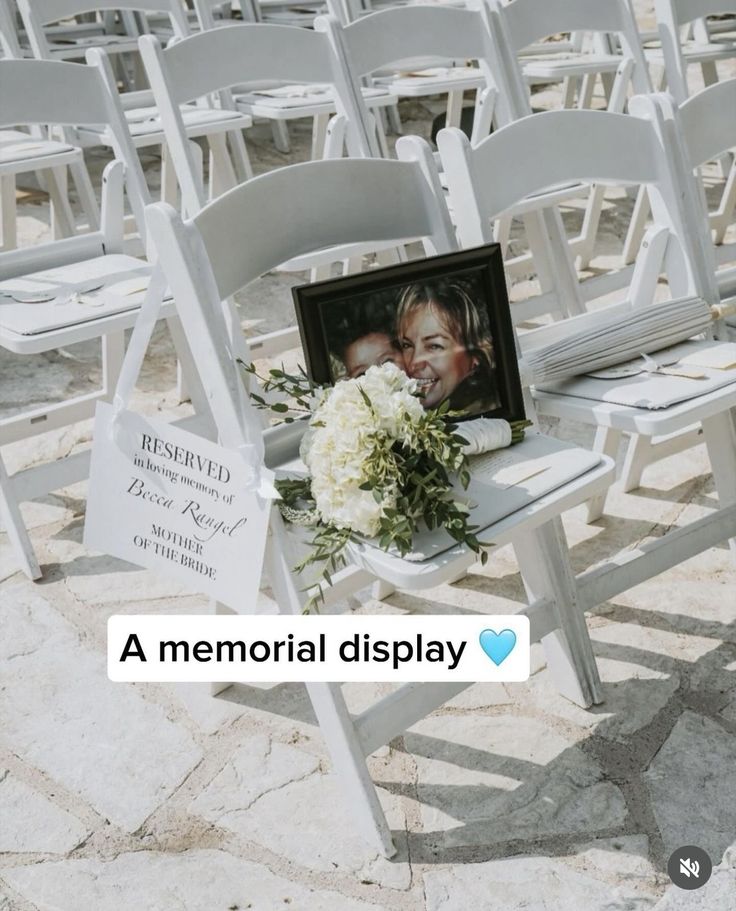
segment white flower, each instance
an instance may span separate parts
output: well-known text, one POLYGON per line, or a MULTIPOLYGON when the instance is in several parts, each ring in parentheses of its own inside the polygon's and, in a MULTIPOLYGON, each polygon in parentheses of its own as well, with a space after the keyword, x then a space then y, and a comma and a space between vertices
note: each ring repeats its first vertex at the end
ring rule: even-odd
POLYGON ((301 455, 311 474, 311 488, 317 509, 325 523, 370 536, 376 535, 385 509, 396 505, 397 493, 394 485, 383 491, 381 502, 377 502, 371 490, 361 490, 359 486, 368 480, 365 463, 377 446, 389 451, 394 442, 407 440, 415 423, 425 414, 422 405, 415 394, 416 384, 391 362, 378 367, 371 367, 363 377, 341 382, 324 394, 317 406, 300 448, 301 455))

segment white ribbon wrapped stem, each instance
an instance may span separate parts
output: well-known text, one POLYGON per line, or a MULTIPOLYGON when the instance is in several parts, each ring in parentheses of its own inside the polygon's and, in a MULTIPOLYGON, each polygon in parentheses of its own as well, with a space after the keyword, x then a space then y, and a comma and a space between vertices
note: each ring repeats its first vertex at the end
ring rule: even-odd
POLYGON ((466 440, 466 444, 462 447, 464 454, 471 456, 510 446, 512 439, 512 430, 508 421, 502 419, 478 418, 473 420, 462 422, 454 433, 466 440))

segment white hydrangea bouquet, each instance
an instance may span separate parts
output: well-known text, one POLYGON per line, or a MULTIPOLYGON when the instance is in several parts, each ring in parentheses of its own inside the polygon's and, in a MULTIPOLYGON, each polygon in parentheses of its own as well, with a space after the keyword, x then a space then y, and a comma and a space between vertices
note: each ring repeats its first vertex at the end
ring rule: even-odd
MULTIPOLYGON (((300 455, 310 474, 306 477, 275 482, 282 497, 280 508, 286 521, 314 527, 308 555, 295 569, 300 572, 314 563, 322 566, 322 577, 329 585, 332 573, 344 563, 344 550, 351 541, 367 537, 384 550, 394 549, 403 556, 411 552, 414 533, 420 528, 444 528, 452 538, 479 554, 483 564, 488 557, 476 535, 477 527, 470 524, 470 508, 458 493, 456 478, 465 489, 470 481, 467 456, 468 442, 452 419, 447 401, 435 409, 424 409, 416 382, 392 363, 370 367, 362 377, 342 381, 331 387, 311 388, 305 372, 293 376, 280 369, 270 369, 268 377, 259 377, 265 392, 278 391, 293 400, 291 404, 281 401, 269 405, 263 397, 251 392, 251 397, 259 407, 272 410, 292 423, 295 410, 311 415, 300 448, 300 455)), ((525 421, 506 426, 505 446, 523 438, 525 421)), ((254 366, 241 364, 248 373, 257 376, 254 366)), ((308 608, 323 595, 320 587, 308 608)))

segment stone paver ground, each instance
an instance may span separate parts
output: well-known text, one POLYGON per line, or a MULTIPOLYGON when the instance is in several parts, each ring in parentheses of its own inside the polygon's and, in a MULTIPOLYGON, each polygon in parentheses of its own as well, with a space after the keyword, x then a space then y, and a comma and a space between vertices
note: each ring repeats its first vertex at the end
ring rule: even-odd
MULTIPOLYGON (((45 573, 34 585, 17 572, 5 535, 0 540, 0 911, 468 911, 735 911, 736 902, 736 573, 726 545, 716 548, 601 606, 588 619, 605 687, 606 703, 586 712, 558 697, 535 646, 533 675, 525 685, 473 686, 369 760, 400 851, 392 861, 370 855, 356 835, 302 686, 235 686, 213 699, 203 687, 111 684, 105 674, 105 621, 115 612, 204 612, 206 601, 167 580, 108 557, 86 553, 81 543, 86 484, 80 484, 22 507, 45 573), (665 866, 670 852, 684 843, 704 846, 717 866, 707 888, 688 894, 670 885, 665 866)), ((696 518, 715 504, 703 446, 647 469, 642 488, 627 496, 613 491, 605 518, 588 527, 576 510, 565 521, 577 570, 696 518)), ((509 612, 523 600, 523 589, 510 548, 501 549, 459 583, 418 594, 398 593, 379 606, 366 595, 351 602, 351 610, 403 612, 509 612)), ((0 351, 4 414, 34 402, 54 401, 95 380, 99 370, 93 345, 35 358, 12 359, 0 351)), ((185 412, 173 395, 175 371, 167 336, 158 332, 132 407, 165 417, 185 412)), ((290 277, 270 276, 249 300, 248 327, 260 332, 288 322, 290 277)), ((83 425, 8 450, 8 468, 14 470, 86 445, 91 430, 83 425)), ((249 146, 259 168, 277 163, 266 132, 257 128, 249 146)), ((42 204, 21 207, 24 237, 41 236, 42 204)), ((346 686, 351 707, 357 712, 387 687, 346 686)), ((624 200, 610 205, 602 241, 618 240, 624 200)), ((590 445, 590 433, 573 425, 552 425, 549 432, 590 445)), ((427 111, 411 106, 407 131, 427 130, 427 111)), ((307 133, 296 131, 297 154, 306 147, 307 133)))

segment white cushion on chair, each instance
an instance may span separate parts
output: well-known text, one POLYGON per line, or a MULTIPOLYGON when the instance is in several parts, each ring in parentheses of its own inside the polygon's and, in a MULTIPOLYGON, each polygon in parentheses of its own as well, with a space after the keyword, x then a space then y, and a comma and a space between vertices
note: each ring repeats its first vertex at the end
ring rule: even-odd
POLYGON ((34 159, 46 156, 75 151, 74 146, 61 142, 37 138, 21 131, 13 130, 0 130, 0 164, 15 162, 27 159, 34 159))
MULTIPOLYGON (((654 374, 641 373, 637 375, 606 380, 588 376, 583 376, 558 383, 540 385, 534 388, 543 392, 650 410, 658 410, 704 395, 729 384, 736 383, 736 369, 712 369, 697 367, 698 372, 704 373, 704 379, 694 379, 666 374, 654 374)), ((701 349, 719 344, 715 342, 689 341, 666 350, 675 357, 683 358, 701 349)), ((664 352, 659 352, 651 355, 655 361, 664 352)))

